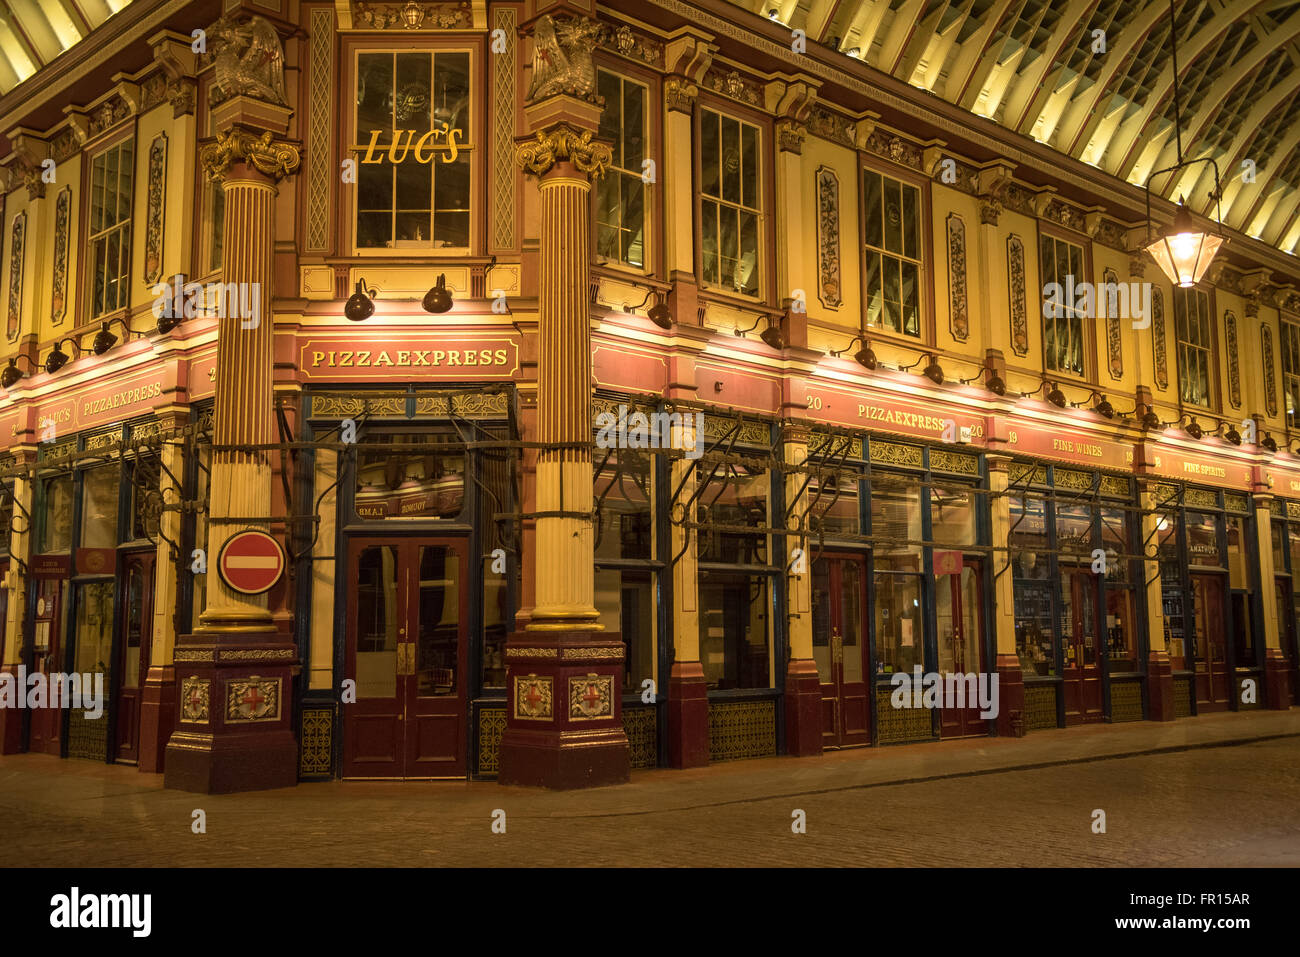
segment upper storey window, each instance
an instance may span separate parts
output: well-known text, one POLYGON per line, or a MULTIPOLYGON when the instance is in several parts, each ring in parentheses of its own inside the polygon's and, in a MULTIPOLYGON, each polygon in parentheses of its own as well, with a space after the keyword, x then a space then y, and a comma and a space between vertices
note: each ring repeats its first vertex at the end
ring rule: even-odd
MULTIPOLYGON (((1085 371, 1084 348, 1084 315, 1067 292, 1067 301, 1057 298, 1044 302, 1043 335, 1045 369, 1083 376, 1085 371)), ((1041 235, 1040 240, 1040 267, 1044 289, 1054 283, 1062 290, 1072 290, 1086 280, 1086 268, 1084 264, 1084 251, 1082 247, 1050 235, 1041 235)))
POLYGON ((760 132, 758 127, 708 109, 700 109, 700 164, 703 280, 708 284, 752 296, 758 295, 760 287, 759 250, 759 221, 761 214, 760 183, 760 132))
POLYGON ((1211 361, 1210 307, 1208 294, 1200 290, 1175 287, 1173 300, 1178 350, 1178 370, 1180 394, 1182 402, 1208 408, 1211 403, 1211 361))
POLYGON ((357 163, 356 246, 360 249, 393 249, 468 248, 470 244, 470 58, 468 52, 362 52, 357 55, 354 140, 352 151, 357 163))
POLYGON ((599 138, 613 144, 611 166, 597 185, 597 252, 600 259, 644 269, 646 237, 646 184, 643 178, 643 164, 647 158, 647 88, 642 84, 603 70, 599 72, 599 92, 605 103, 600 123, 599 138))
POLYGON ((864 179, 867 321, 868 325, 914 337, 921 336, 920 287, 922 244, 920 231, 921 211, 921 191, 915 186, 866 169, 864 179))
POLYGON ((133 142, 128 138, 95 155, 91 165, 89 240, 91 298, 91 319, 127 307, 129 299, 129 278, 131 258, 131 215, 133 160, 133 142))

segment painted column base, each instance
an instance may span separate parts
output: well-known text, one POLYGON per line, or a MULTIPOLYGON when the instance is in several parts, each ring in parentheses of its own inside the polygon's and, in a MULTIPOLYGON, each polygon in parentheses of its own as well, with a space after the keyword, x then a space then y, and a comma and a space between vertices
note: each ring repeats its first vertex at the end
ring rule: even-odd
POLYGON ((1166 651, 1152 651, 1148 659, 1148 681, 1149 721, 1175 721, 1174 686, 1171 664, 1166 651))
POLYGON ((292 731, 292 672, 298 656, 297 648, 278 634, 218 635, 211 632, 180 637, 175 652, 176 729, 165 747, 165 787, 201 793, 226 793, 296 786, 298 746, 292 731))
POLYGON ((998 654, 996 663, 998 678, 999 708, 996 720, 996 728, 998 736, 1007 737, 1021 737, 1025 736, 1024 715, 1025 699, 1023 675, 1019 658, 1014 654, 998 654))
POLYGON ((820 755, 823 751, 823 733, 821 707, 822 702, 820 678, 814 661, 810 659, 791 659, 787 666, 785 688, 786 752, 793 756, 820 755))
POLYGON ((607 632, 538 630, 513 633, 507 643, 507 722, 500 747, 498 783, 564 790, 627 783, 630 779, 630 751, 621 717, 624 646, 618 635, 607 632))
POLYGON ((174 665, 151 667, 141 692, 138 770, 143 773, 160 773, 164 770, 166 746, 174 731, 177 714, 177 706, 174 665))
MULTIPOLYGON (((0 754, 14 754, 24 750, 22 729, 23 719, 26 709, 11 707, 0 708, 0 754)), ((16 694, 27 695, 27 688, 17 686, 17 669, 14 665, 0 669, 0 673, 12 675, 16 694)))
POLYGON ((1280 649, 1268 648, 1266 652, 1264 667, 1264 678, 1266 707, 1273 710, 1287 710, 1291 703, 1291 696, 1289 664, 1280 649))
POLYGON ((709 707, 707 695, 707 684, 701 664, 697 662, 675 662, 672 666, 668 692, 668 766, 675 768, 686 768, 707 766, 710 758, 709 707))

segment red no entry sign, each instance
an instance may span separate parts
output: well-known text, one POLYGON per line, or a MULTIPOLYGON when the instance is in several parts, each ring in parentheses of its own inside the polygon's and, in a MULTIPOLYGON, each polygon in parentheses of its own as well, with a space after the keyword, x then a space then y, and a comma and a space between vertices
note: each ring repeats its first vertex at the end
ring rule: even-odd
POLYGON ((265 532, 254 530, 247 530, 238 533, 229 539, 221 549, 218 560, 218 570, 223 581, 232 589, 244 594, 259 594, 267 591, 278 581, 283 572, 285 564, 284 552, 277 540, 265 532))

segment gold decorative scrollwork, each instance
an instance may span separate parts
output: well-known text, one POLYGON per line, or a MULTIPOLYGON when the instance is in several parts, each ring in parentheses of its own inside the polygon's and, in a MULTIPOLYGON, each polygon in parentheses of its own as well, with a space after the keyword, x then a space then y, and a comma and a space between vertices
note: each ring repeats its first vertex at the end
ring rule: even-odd
POLYGON ((200 159, 207 179, 211 181, 223 180, 231 165, 238 161, 246 162, 265 175, 277 180, 294 172, 299 168, 301 160, 298 148, 287 143, 275 141, 271 131, 265 131, 259 136, 247 130, 236 127, 217 134, 216 142, 205 145, 200 151, 200 159))
POLYGON ((533 140, 518 145, 516 149, 516 160, 526 173, 541 175, 547 172, 558 162, 567 161, 581 171, 596 177, 602 176, 612 161, 612 151, 608 145, 594 141, 592 130, 578 130, 562 122, 548 130, 538 131, 533 140))

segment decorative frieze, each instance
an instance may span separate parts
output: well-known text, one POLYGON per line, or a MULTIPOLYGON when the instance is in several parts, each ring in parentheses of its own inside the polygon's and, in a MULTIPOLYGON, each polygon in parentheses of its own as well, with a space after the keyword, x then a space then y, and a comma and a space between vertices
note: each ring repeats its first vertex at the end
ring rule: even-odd
POLYGON ((1051 199, 1042 213, 1043 217, 1066 228, 1079 232, 1086 232, 1086 221, 1085 214, 1080 210, 1058 199, 1051 199))
POLYGON ((922 151, 920 146, 882 129, 874 129, 867 138, 866 147, 869 151, 902 165, 918 170, 922 169, 922 151))
POLYGON ((1231 311, 1226 311, 1224 321, 1228 355, 1228 368, 1229 400, 1233 408, 1241 408, 1241 392, 1237 319, 1231 311))
POLYGON ((16 341, 20 332, 24 268, 26 213, 21 211, 15 217, 11 228, 9 286, 6 335, 10 342, 16 341))
POLYGON ((90 113, 88 123, 89 136, 93 137, 109 129, 130 117, 132 113, 130 106, 121 96, 114 94, 108 98, 90 113))
MULTIPOLYGON (((1122 335, 1120 319, 1117 314, 1117 303, 1112 302, 1107 304, 1105 323, 1105 327, 1108 363, 1108 370, 1112 379, 1118 381, 1123 379, 1122 335)), ((1104 282, 1108 284, 1106 288, 1113 291, 1119 287, 1119 276, 1114 270, 1107 268, 1103 274, 1104 282)))
POLYGON ((806 131, 803 126, 793 119, 786 118, 777 121, 775 128, 778 147, 780 151, 793 153, 797 155, 801 154, 803 141, 806 135, 806 131))
POLYGON ((817 105, 810 110, 807 121, 807 130, 814 135, 852 149, 856 148, 856 122, 821 105, 817 105))
MULTIPOLYGON (((493 244, 496 248, 513 249, 516 245, 517 176, 514 165, 514 142, 517 89, 517 68, 515 46, 511 44, 505 52, 495 54, 492 59, 493 131, 494 135, 492 207, 493 225, 493 244)), ((512 38, 517 32, 518 12, 510 7, 499 7, 494 10, 494 27, 512 38)))
POLYGON ((822 304, 830 308, 838 308, 842 303, 840 251, 840 191, 838 177, 831 168, 823 166, 816 171, 816 189, 818 209, 817 230, 818 237, 819 297, 822 304))
POLYGON ((1018 235, 1012 234, 1007 239, 1007 253, 1010 307, 1011 345, 1015 355, 1027 356, 1029 348, 1029 338, 1026 293, 1025 248, 1022 241, 1018 235))
POLYGON ((1153 355, 1155 383, 1160 390, 1166 390, 1169 384, 1166 349, 1166 340, 1165 321, 1162 291, 1158 288, 1152 288, 1152 319, 1153 355))
POLYGON ((61 324, 66 314, 67 296, 67 280, 71 203, 71 186, 64 186, 55 197, 55 221, 52 271, 51 320, 54 325, 61 324))
POLYGON ((603 32, 602 45, 625 58, 653 66, 662 66, 663 58, 663 43, 635 31, 626 24, 602 24, 603 32))
POLYGON ((736 69, 725 73, 722 68, 714 67, 707 71, 704 78, 704 85, 715 92, 748 105, 761 108, 764 104, 762 91, 756 82, 741 75, 736 69))
POLYGON ((959 341, 966 341, 969 333, 969 323, 967 297, 966 266, 967 251, 964 221, 955 213, 950 213, 947 218, 947 240, 949 267, 948 273, 950 297, 950 327, 953 337, 959 341))
POLYGON ((1276 416, 1278 412, 1274 363, 1273 340, 1271 328, 1267 325, 1263 325, 1261 329, 1264 382, 1265 396, 1267 411, 1270 416, 1276 416))
POLYGON ((374 4, 363 2, 355 3, 352 19, 353 28, 364 30, 425 30, 468 29, 473 27, 473 16, 471 4, 467 1, 459 3, 428 3, 408 2, 404 4, 374 4))
POLYGON ((161 131, 154 139, 150 148, 148 161, 147 202, 143 277, 146 284, 154 284, 162 273, 164 209, 165 204, 167 153, 167 134, 161 131))

